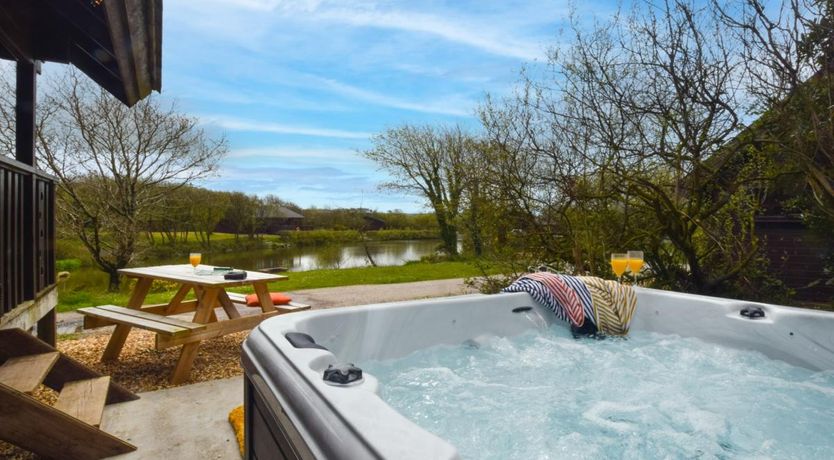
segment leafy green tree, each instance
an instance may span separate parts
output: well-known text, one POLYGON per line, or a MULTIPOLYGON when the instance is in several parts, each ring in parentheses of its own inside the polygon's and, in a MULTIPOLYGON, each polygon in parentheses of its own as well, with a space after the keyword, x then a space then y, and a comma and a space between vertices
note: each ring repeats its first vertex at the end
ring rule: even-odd
POLYGON ((392 180, 382 186, 387 189, 415 193, 425 198, 433 210, 443 244, 444 251, 450 255, 457 255, 458 223, 468 179, 473 173, 471 160, 475 154, 472 139, 460 127, 404 126, 390 129, 372 139, 375 146, 362 152, 365 157, 377 163, 380 167, 391 175, 392 180))
POLYGON ((260 206, 260 202, 258 198, 241 192, 230 192, 226 195, 228 198, 228 205, 225 213, 221 221, 225 227, 231 229, 237 240, 241 234, 248 235, 250 239, 255 237, 258 230, 258 221, 257 214, 260 206))

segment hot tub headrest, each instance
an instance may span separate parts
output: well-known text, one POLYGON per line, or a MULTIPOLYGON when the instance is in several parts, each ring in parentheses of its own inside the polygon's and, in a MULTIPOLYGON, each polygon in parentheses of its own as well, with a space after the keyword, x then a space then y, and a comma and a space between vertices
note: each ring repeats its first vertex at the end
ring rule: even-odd
POLYGON ((323 346, 316 343, 312 336, 304 333, 296 332, 291 332, 286 334, 285 333, 285 338, 289 341, 291 345, 296 348, 313 348, 318 349, 327 350, 327 348, 323 346))

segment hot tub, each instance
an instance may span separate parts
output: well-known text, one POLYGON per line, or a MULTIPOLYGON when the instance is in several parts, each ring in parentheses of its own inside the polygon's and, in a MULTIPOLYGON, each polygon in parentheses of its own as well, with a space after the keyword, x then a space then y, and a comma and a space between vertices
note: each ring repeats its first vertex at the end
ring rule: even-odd
MULTIPOLYGON (((361 380, 343 386, 323 381, 323 374, 330 364, 364 362, 397 358, 437 344, 456 344, 491 336, 512 337, 534 329, 549 328, 557 320, 524 292, 492 295, 469 295, 426 301, 412 301, 297 313, 267 320, 254 330, 243 344, 242 362, 245 372, 246 458, 419 459, 446 459, 459 458, 455 446, 400 414, 379 397, 379 383, 373 374, 365 372, 361 380), (287 338, 287 333, 307 334, 294 336, 293 344, 287 338)), ((772 359, 815 371, 834 370, 834 313, 640 288, 636 288, 638 305, 631 329, 695 338, 734 349, 754 350, 772 359)))

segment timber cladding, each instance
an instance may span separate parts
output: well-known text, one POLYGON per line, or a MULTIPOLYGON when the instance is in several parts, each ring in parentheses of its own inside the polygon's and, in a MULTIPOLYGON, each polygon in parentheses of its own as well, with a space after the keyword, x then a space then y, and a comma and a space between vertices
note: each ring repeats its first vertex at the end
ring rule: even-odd
POLYGON ((769 270, 771 274, 784 282, 786 286, 795 290, 795 299, 804 301, 827 302, 834 300, 834 285, 826 285, 827 281, 834 277, 834 273, 826 273, 826 258, 834 256, 834 241, 813 233, 798 217, 782 216, 761 216, 756 218, 756 234, 760 239, 770 263, 769 270))
POLYGON ((0 156, 0 268, 0 316, 12 310, 25 301, 32 300, 41 292, 55 283, 55 250, 54 196, 55 190, 53 178, 25 164, 0 156))

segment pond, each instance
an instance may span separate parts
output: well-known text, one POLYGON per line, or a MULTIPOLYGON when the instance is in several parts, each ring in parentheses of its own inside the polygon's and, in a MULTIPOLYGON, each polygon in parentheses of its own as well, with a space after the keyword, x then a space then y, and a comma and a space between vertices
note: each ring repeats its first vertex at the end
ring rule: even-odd
MULTIPOLYGON (((225 266, 253 270, 281 267, 293 271, 362 267, 371 265, 363 243, 342 243, 337 245, 325 246, 266 249, 228 253, 203 253, 202 264, 225 266)), ((367 242, 367 249, 377 266, 395 266, 418 260, 425 256, 432 255, 440 244, 440 240, 401 240, 391 241, 367 242)), ((175 264, 188 262, 186 256, 177 258, 147 260, 140 263, 144 265, 175 264)))

